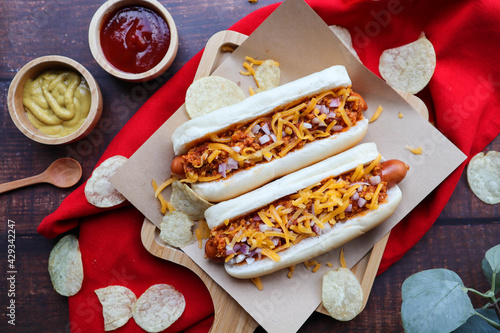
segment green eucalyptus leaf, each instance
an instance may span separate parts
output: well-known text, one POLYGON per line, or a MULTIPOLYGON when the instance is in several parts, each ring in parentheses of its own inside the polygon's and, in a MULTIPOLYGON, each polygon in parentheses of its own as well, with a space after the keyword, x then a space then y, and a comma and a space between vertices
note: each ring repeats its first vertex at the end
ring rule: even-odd
POLYGON ((500 244, 488 250, 485 255, 485 258, 489 263, 494 272, 496 272, 498 276, 499 274, 500 276, 500 244))
MULTIPOLYGON (((478 315, 473 315, 467 320, 468 321, 453 332, 456 333, 481 333, 498 332, 498 330, 494 328, 486 321, 478 315)), ((496 312, 492 309, 476 309, 477 312, 500 325, 500 321, 496 314, 496 312)))
POLYGON ((414 274, 405 280, 402 287, 402 296, 403 300, 401 312, 402 316, 403 327, 406 333, 421 332, 450 332, 456 329, 466 322, 468 318, 474 314, 474 310, 461 279, 456 273, 446 269, 431 269, 414 274))
MULTIPOLYGON (((490 283, 492 283, 493 271, 489 263, 485 257, 482 262, 482 269, 484 274, 490 283)), ((497 273, 495 279, 495 294, 499 292, 500 290, 500 274, 497 273)))

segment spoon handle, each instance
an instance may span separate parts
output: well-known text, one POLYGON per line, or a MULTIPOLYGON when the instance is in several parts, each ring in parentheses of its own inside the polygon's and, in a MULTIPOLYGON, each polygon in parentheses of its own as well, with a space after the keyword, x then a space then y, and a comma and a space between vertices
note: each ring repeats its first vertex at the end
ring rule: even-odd
POLYGON ((26 186, 43 182, 46 182, 46 178, 44 173, 22 179, 17 180, 2 184, 0 184, 0 193, 3 193, 8 191, 26 186))

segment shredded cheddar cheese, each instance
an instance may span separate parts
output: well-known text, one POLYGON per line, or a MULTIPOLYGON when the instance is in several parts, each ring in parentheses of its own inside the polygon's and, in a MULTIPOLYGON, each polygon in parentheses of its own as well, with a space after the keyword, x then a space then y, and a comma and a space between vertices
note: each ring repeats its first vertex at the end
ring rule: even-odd
MULTIPOLYGON (((321 93, 292 103, 282 109, 277 109, 246 124, 236 124, 231 128, 209 135, 207 140, 190 149, 183 157, 186 176, 185 182, 202 182, 211 181, 224 177, 229 173, 250 167, 257 163, 269 161, 283 157, 309 142, 329 137, 350 127, 354 126, 356 121, 362 117, 362 110, 357 109, 351 110, 347 102, 359 97, 350 96, 351 92, 351 87, 343 87, 321 93)), ((252 76, 253 65, 260 61, 250 58, 245 66, 252 76)))
MULTIPOLYGON (((307 238, 321 235, 323 231, 327 231, 337 223, 341 223, 348 217, 371 210, 378 209, 380 204, 386 200, 386 186, 384 181, 376 185, 372 185, 366 180, 380 172, 380 163, 370 163, 366 165, 358 165, 355 170, 338 177, 330 177, 320 182, 311 185, 293 194, 289 195, 244 216, 224 221, 223 225, 211 231, 211 236, 217 238, 214 243, 226 245, 218 251, 229 263, 234 264, 235 255, 225 256, 226 249, 234 249, 239 254, 238 250, 243 243, 247 250, 244 254, 252 253, 249 257, 256 256, 256 261, 266 257, 277 262, 281 260, 280 252, 307 238), (361 198, 367 201, 360 204, 361 198), (221 243, 221 238, 226 240, 221 243), (236 250, 235 245, 239 244, 236 250)), ((317 271, 320 266, 316 263, 305 262, 306 266, 314 266, 317 271)), ((380 162, 380 154, 375 160, 380 162)))
POLYGON ((264 288, 262 283, 259 277, 255 277, 257 278, 252 278, 250 279, 255 285, 258 289, 260 291, 262 291, 264 288))
POLYGON ((295 265, 288 267, 289 271, 287 275, 290 280, 293 276, 293 274, 295 269, 295 265))
POLYGON ((422 147, 419 147, 415 148, 408 145, 407 144, 405 148, 411 152, 416 155, 420 155, 424 152, 423 151, 422 147))
POLYGON ((159 200, 161 205, 160 208, 160 210, 162 214, 165 214, 168 209, 172 213, 175 209, 170 202, 166 201, 161 193, 161 191, 159 191, 160 187, 159 188, 155 180, 152 180, 152 185, 155 192, 155 198, 156 196, 159 200))
POLYGON ((379 118, 383 110, 383 109, 381 105, 379 105, 375 112, 369 121, 369 123, 373 122, 379 118))
POLYGON ((344 255, 344 251, 342 247, 341 249, 340 254, 340 261, 341 267, 345 268, 347 267, 346 264, 344 255))

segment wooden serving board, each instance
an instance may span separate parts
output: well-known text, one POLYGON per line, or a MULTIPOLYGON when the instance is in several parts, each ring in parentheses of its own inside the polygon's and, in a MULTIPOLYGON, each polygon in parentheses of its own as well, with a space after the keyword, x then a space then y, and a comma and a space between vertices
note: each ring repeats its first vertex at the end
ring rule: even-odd
MULTIPOLYGON (((160 230, 149 220, 145 218, 141 232, 141 239, 146 249, 152 254, 160 258, 177 263, 188 268, 200 277, 207 287, 214 303, 215 320, 209 332, 225 332, 229 331, 242 332, 253 332, 258 324, 226 291, 213 281, 211 277, 181 250, 166 245, 159 237, 160 230)), ((194 80, 211 74, 223 61, 226 55, 237 47, 245 40, 248 36, 232 31, 221 31, 210 38, 207 43, 197 71, 194 80)), ((389 237, 390 231, 375 244, 373 248, 351 269, 355 274, 360 282, 364 294, 363 309, 366 306, 377 271, 389 237)), ((422 116, 428 119, 428 111, 424 103, 416 96, 403 92, 399 92, 422 116)), ((316 310, 327 315, 329 314, 321 304, 316 310)))

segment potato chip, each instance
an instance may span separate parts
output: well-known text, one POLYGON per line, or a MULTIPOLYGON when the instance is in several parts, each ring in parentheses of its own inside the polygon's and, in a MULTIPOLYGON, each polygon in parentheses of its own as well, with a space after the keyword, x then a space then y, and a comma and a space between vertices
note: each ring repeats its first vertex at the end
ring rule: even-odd
POLYGON ((173 324, 182 314, 185 308, 185 300, 182 294, 173 287, 166 284, 157 284, 152 286, 144 292, 134 304, 132 309, 135 322, 143 329, 148 332, 159 332, 164 330, 173 324))
POLYGON ((100 208, 108 208, 120 204, 126 200, 124 196, 115 189, 109 181, 109 179, 117 170, 120 167, 127 161, 127 158, 117 155, 107 159, 103 162, 95 169, 85 185, 85 195, 89 203, 100 208))
POLYGON ((233 82, 225 78, 214 76, 210 76, 201 78, 193 82, 189 87, 186 93, 185 104, 186 110, 189 116, 193 118, 209 113, 217 109, 237 103, 246 98, 241 88, 233 82))
POLYGON ((348 321, 353 319, 362 311, 363 303, 363 292, 360 284, 354 273, 347 268, 342 267, 335 271, 330 271, 323 276, 322 297, 323 304, 324 306, 332 317, 340 321, 348 321))
POLYGON ((342 42, 355 57, 359 60, 359 57, 353 46, 352 42, 352 38, 350 33, 348 29, 344 27, 337 25, 331 25, 330 28, 335 34, 342 42))
POLYGON ((280 68, 276 61, 270 59, 266 59, 256 68, 254 78, 256 82, 258 87, 257 91, 259 92, 271 89, 278 86, 280 82, 280 68))
POLYGON ((49 274, 54 288, 58 293, 64 296, 72 296, 78 293, 82 285, 84 275, 81 254, 77 237, 74 235, 66 235, 58 241, 58 242, 50 252, 48 267, 49 274))
POLYGON ((182 247, 186 246, 195 242, 195 237, 192 229, 195 223, 190 219, 188 215, 181 211, 175 211, 173 212, 167 212, 163 218, 162 222, 160 224, 160 238, 166 243, 172 246, 177 247, 182 247))
POLYGON ((475 155, 470 161, 467 168, 467 177, 468 183, 472 191, 479 199, 488 204, 496 204, 500 203, 500 152, 494 151, 490 151, 485 154, 481 152, 475 155))
POLYGON ((136 295, 129 289, 123 286, 113 285, 95 290, 95 292, 103 308, 104 325, 105 331, 109 331, 114 330, 126 324, 131 317, 132 319, 132 307, 136 300, 136 295))
POLYGON ((187 185, 176 180, 172 184, 172 195, 171 193, 170 201, 174 208, 187 214, 190 219, 196 220, 204 218, 204 211, 212 205, 211 203, 202 198, 198 195, 187 185))
POLYGON ((434 72, 436 65, 436 56, 434 48, 431 42, 422 34, 417 41, 396 48, 385 50, 380 57, 379 68, 380 74, 386 81, 390 85, 394 88, 413 94, 415 94, 422 90, 429 82, 434 72))

